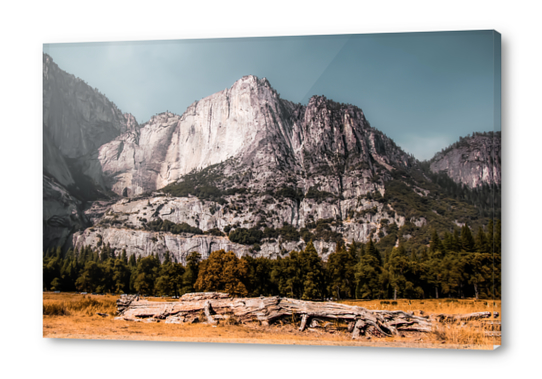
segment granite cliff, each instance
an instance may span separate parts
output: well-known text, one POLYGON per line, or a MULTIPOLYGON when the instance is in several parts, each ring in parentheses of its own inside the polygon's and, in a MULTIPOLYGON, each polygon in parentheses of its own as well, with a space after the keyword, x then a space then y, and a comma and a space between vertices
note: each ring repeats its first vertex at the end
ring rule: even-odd
POLYGON ((457 183, 465 185, 472 189, 485 185, 500 185, 501 181, 501 133, 500 132, 479 133, 475 133, 471 136, 461 138, 459 141, 435 155, 430 161, 430 170, 435 173, 444 173, 457 183))
POLYGON ((82 174, 82 168, 89 164, 89 156, 100 146, 128 130, 132 130, 138 127, 133 116, 123 113, 100 92, 74 76, 60 69, 47 54, 43 54, 43 196, 44 246, 66 245, 72 232, 89 225, 83 210, 86 201, 105 196, 107 189, 100 180, 93 182, 82 174))
POLYGON ((424 239, 430 224, 448 228, 474 218, 471 211, 458 214, 455 205, 441 206, 439 188, 424 175, 419 163, 381 132, 370 126, 361 109, 351 105, 337 103, 322 96, 313 96, 305 106, 282 99, 266 79, 246 75, 226 89, 194 103, 181 115, 166 112, 154 116, 146 123, 138 124, 130 114, 123 113, 96 90, 61 70, 45 54, 44 59, 44 188, 44 246, 74 247, 107 245, 131 255, 165 254, 167 250, 180 262, 193 250, 205 257, 213 250, 225 249, 243 255, 276 257, 303 247, 311 239, 324 259, 338 243, 357 241, 364 242, 371 238, 385 248, 410 239, 419 231, 420 239, 424 239))

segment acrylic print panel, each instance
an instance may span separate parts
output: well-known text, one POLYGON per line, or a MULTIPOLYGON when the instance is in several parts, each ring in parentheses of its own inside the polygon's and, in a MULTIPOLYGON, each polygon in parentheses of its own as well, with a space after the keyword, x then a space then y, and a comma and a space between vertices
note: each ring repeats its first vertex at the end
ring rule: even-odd
POLYGON ((411 33, 97 43, 45 44, 43 58, 43 335, 52 338, 125 339, 144 340, 491 349, 501 344, 500 313, 500 35, 494 31, 411 33))

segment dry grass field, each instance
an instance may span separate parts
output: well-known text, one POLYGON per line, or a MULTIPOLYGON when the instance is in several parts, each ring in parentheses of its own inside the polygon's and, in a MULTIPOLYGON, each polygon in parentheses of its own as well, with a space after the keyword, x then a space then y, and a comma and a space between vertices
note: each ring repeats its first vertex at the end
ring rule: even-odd
MULTIPOLYGON (((310 330, 300 333, 295 325, 262 327, 258 325, 220 325, 194 324, 186 325, 124 321, 115 319, 117 295, 83 295, 71 293, 43 293, 43 336, 47 338, 98 339, 170 341, 230 343, 289 344, 392 347, 447 348, 476 349, 493 349, 495 345, 501 345, 501 339, 487 334, 495 330, 500 330, 500 301, 474 300, 409 300, 385 301, 375 300, 369 301, 353 300, 341 301, 346 304, 361 306, 370 309, 396 310, 413 311, 416 315, 423 311, 426 315, 438 313, 457 314, 485 311, 499 311, 499 318, 462 325, 442 325, 431 333, 419 334, 404 333, 403 337, 383 338, 362 338, 354 341, 346 330, 339 328, 332 333, 322 331, 310 330), (104 318, 97 313, 108 314, 104 318)), ((157 298, 147 298, 152 301, 176 301, 172 299, 157 298)))

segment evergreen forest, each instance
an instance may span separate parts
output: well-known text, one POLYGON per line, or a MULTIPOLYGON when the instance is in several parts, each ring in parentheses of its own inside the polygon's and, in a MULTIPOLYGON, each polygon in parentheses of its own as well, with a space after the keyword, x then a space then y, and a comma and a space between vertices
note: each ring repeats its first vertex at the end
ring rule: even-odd
POLYGON ((116 251, 106 244, 97 249, 89 247, 63 252, 61 248, 49 249, 43 253, 43 289, 53 291, 77 291, 91 293, 136 293, 148 296, 179 296, 191 292, 225 292, 238 297, 272 296, 276 295, 307 300, 343 299, 454 298, 499 299, 501 294, 501 222, 497 220, 475 230, 466 225, 451 232, 440 233, 433 229, 429 244, 408 250, 402 242, 397 246, 380 252, 371 239, 366 243, 345 244, 338 239, 335 250, 325 261, 319 256, 311 239, 304 250, 291 252, 275 259, 246 256, 240 258, 230 251, 213 251, 206 260, 196 252, 188 253, 184 264, 175 260, 168 252, 161 258, 155 253, 145 257, 127 256, 126 251, 116 251))

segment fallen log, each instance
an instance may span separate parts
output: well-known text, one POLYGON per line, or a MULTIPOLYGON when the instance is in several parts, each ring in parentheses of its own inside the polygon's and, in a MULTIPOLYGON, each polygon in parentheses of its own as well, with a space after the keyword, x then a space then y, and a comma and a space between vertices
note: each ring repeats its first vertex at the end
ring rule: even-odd
POLYGON ((277 322, 299 324, 299 331, 317 328, 329 328, 335 331, 339 326, 351 333, 353 339, 365 336, 385 337, 399 335, 403 332, 431 332, 436 323, 445 322, 462 322, 491 317, 490 311, 466 315, 455 315, 415 316, 412 312, 379 310, 373 311, 361 307, 329 302, 314 302, 281 297, 233 298, 223 293, 191 293, 183 296, 176 302, 157 302, 142 300, 135 296, 125 296, 117 301, 118 319, 133 321, 144 319, 151 321, 165 320, 166 323, 189 323, 205 321, 215 326, 220 322, 229 322, 245 324, 256 323, 267 326, 277 322))

